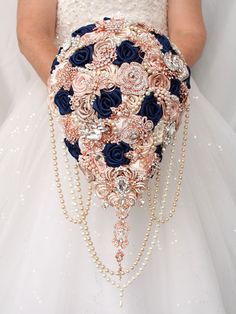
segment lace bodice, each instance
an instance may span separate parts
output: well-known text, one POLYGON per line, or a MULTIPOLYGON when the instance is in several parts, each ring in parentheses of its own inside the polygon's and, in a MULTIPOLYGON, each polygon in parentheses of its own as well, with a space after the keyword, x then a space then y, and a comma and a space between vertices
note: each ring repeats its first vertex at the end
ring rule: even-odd
POLYGON ((57 35, 56 40, 58 45, 60 46, 73 30, 81 26, 91 23, 104 17, 124 17, 130 20, 136 20, 150 23, 166 34, 167 34, 167 0, 115 0, 117 1, 109 0, 58 0, 57 9, 57 26, 56 31, 57 35))

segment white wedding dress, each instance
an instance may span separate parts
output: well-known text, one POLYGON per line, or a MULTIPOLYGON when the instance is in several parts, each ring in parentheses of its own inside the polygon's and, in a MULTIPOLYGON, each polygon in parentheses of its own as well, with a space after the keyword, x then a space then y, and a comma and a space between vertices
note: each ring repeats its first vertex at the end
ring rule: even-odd
MULTIPOLYGON (((54 180, 50 144, 47 107, 47 90, 36 74, 27 83, 23 84, 9 115, 2 125, 0 131, 0 176, 1 180, 0 197, 0 314, 115 314, 119 313, 132 314, 232 314, 236 313, 236 153, 236 135, 211 104, 203 96, 192 79, 189 134, 182 189, 176 212, 169 222, 161 225, 157 243, 153 250, 152 257, 141 275, 125 290, 123 307, 119 308, 119 294, 116 288, 103 278, 94 265, 87 251, 79 225, 75 225, 65 219, 61 211, 54 180)), ((166 20, 167 6, 166 0, 113 1, 97 0, 59 0, 57 12, 57 42, 59 47, 73 28, 88 24, 105 16, 123 16, 129 19, 150 22, 167 34, 168 32, 166 20)), ((93 194, 90 218, 90 228, 97 251, 102 260, 109 266, 113 264, 114 254, 111 242, 114 214, 112 210, 102 208, 100 200, 93 194)), ((136 206, 131 213, 129 221, 132 228, 130 235, 130 246, 125 250, 130 263, 136 257, 147 221, 146 207, 142 208, 136 206)), ((81 173, 82 186, 86 195, 87 180, 81 173)), ((174 182, 169 189, 169 197, 173 199, 175 186, 174 182)))

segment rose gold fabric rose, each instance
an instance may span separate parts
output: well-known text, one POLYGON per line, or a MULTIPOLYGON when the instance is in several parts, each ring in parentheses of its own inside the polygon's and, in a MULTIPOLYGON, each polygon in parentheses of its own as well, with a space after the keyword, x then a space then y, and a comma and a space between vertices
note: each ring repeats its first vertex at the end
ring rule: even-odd
POLYGON ((90 74, 82 72, 78 72, 74 79, 72 83, 72 86, 74 91, 78 96, 82 96, 86 94, 90 94, 93 90, 94 79, 90 74))
POLYGON ((163 74, 159 73, 155 74, 156 73, 149 75, 148 80, 149 86, 155 90, 161 88, 168 90, 169 90, 170 86, 170 82, 168 78, 163 74))

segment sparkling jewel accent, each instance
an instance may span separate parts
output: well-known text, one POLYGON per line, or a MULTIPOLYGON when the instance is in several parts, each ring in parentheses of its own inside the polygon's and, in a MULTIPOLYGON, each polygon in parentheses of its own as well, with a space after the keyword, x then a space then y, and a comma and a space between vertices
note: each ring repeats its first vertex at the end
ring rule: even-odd
POLYGON ((116 183, 116 188, 119 193, 124 194, 129 191, 129 183, 127 179, 125 179, 127 178, 123 176, 119 176, 118 178, 117 176, 116 183))
POLYGON ((164 56, 164 61, 167 66, 171 71, 175 71, 179 72, 179 74, 178 76, 180 80, 184 80, 188 78, 189 75, 187 67, 184 63, 182 59, 178 55, 174 55, 171 53, 165 53, 164 56))

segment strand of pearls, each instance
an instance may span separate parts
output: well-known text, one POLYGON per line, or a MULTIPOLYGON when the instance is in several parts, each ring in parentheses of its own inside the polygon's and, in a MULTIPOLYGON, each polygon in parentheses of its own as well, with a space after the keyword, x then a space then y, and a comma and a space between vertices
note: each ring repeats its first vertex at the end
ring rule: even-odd
MULTIPOLYGON (((113 279, 110 275, 119 275, 119 272, 114 272, 116 271, 111 270, 102 263, 97 253, 92 241, 88 225, 86 220, 84 220, 80 227, 87 247, 91 257, 96 267, 101 274, 103 278, 105 278, 107 282, 109 282, 114 286, 119 289, 120 293, 120 298, 122 298, 124 294, 124 289, 128 287, 142 272, 148 261, 150 257, 157 238, 157 234, 159 231, 160 224, 158 222, 156 225, 156 229, 154 230, 154 234, 151 240, 151 243, 147 250, 146 254, 140 267, 131 278, 124 284, 122 284, 113 279)), ((150 236, 151 230, 155 219, 152 215, 151 222, 148 223, 148 231, 145 235, 145 239, 143 243, 140 251, 138 254, 138 256, 132 266, 122 273, 123 275, 131 272, 137 266, 141 259, 144 253, 147 240, 150 236)), ((149 186, 148 188, 149 202, 152 206, 151 207, 151 213, 155 208, 151 201, 151 194, 149 186)), ((122 306, 122 300, 120 300, 120 306, 122 306)))
MULTIPOLYGON (((140 261, 146 246, 149 239, 153 223, 155 219, 155 209, 153 206, 151 199, 151 194, 150 189, 148 186, 147 189, 148 190, 147 194, 149 198, 148 206, 150 214, 150 215, 144 238, 141 247, 133 264, 125 270, 122 271, 121 274, 124 275, 129 273, 137 266, 140 261)), ((100 266, 100 268, 105 270, 105 271, 111 275, 115 275, 119 276, 120 272, 111 270, 104 265, 98 257, 98 262, 100 266)), ((75 166, 76 171, 75 172, 75 176, 79 192, 81 192, 80 185, 80 180, 78 168, 78 162, 75 166)), ((85 227, 82 235, 85 237, 88 237, 88 240, 91 241, 91 237, 90 235, 89 228, 85 227)), ((89 209, 88 207, 84 210, 83 215, 87 216, 89 209)), ((158 173, 155 178, 158 178, 159 174, 159 170, 158 168, 158 173)), ((94 251, 96 247, 92 247, 92 251, 94 251)), ((63 144, 63 149, 66 149, 64 145, 63 144)), ((70 218, 71 221, 74 218, 70 218)), ((80 221, 81 225, 82 221, 80 221)))
MULTIPOLYGON (((132 277, 123 285, 112 278, 108 275, 117 275, 120 273, 111 270, 102 263, 98 256, 92 241, 87 222, 85 218, 88 213, 89 206, 85 207, 83 206, 82 195, 79 199, 81 200, 80 204, 80 208, 81 216, 77 213, 80 219, 70 216, 66 208, 61 184, 58 166, 58 161, 56 147, 56 143, 55 130, 52 116, 50 114, 49 120, 51 135, 51 139, 53 159, 54 171, 56 180, 56 184, 59 195, 61 206, 66 219, 68 219, 72 222, 76 223, 80 223, 81 232, 86 244, 88 251, 98 270, 106 280, 106 281, 111 283, 114 286, 119 289, 120 293, 120 299, 124 294, 124 289, 126 288, 141 274, 149 259, 154 246, 156 242, 157 234, 159 231, 160 224, 157 224, 151 243, 147 251, 146 255, 142 264, 132 277)), ((152 203, 151 198, 151 192, 149 186, 148 188, 149 206, 151 215, 148 224, 147 231, 145 235, 143 243, 138 256, 132 266, 127 269, 124 273, 128 274, 138 265, 145 250, 145 247, 149 239, 154 220, 154 212, 155 208, 152 203)), ((78 192, 81 192, 79 172, 77 167, 78 165, 75 166, 76 172, 75 170, 76 185, 78 192)), ((69 162, 68 157, 64 159, 66 166, 65 166, 67 174, 68 175, 72 174, 69 170, 69 162)), ((87 199, 91 201, 92 186, 89 184, 89 190, 87 199)), ((122 299, 120 301, 120 307, 123 304, 122 299)), ((70 182, 73 180, 69 177, 68 181, 70 182)), ((159 176, 157 174, 156 178, 159 176)), ((72 195, 75 193, 71 193, 72 195)))
MULTIPOLYGON (((58 160, 56 148, 56 143, 55 130, 52 116, 50 114, 49 120, 51 135, 51 139, 53 159, 54 171, 57 189, 62 209, 66 219, 76 224, 82 224, 81 228, 83 236, 89 251, 95 252, 95 248, 92 243, 90 234, 88 230, 87 222, 85 220, 89 210, 91 204, 92 194, 92 185, 91 182, 88 186, 87 206, 83 206, 83 198, 81 194, 80 176, 79 175, 78 162, 75 166, 75 179, 79 202, 79 209, 75 207, 76 218, 70 215, 66 207, 62 187, 58 166, 58 160)), ((131 272, 137 266, 140 261, 150 236, 150 234, 155 216, 155 208, 152 206, 150 189, 148 188, 149 206, 150 216, 148 224, 144 238, 140 249, 134 262, 128 269, 124 270, 122 274, 127 274, 131 272)), ((73 189, 72 180, 69 161, 67 154, 68 154, 65 145, 63 145, 63 155, 66 156, 64 159, 66 171, 70 188, 70 193, 74 200, 75 196, 75 193, 73 189)), ((119 272, 111 270, 103 264, 99 258, 97 253, 93 255, 96 257, 97 264, 97 268, 108 273, 119 276, 119 272)), ((158 178, 160 173, 158 169, 156 178, 158 178)))
MULTIPOLYGON (((72 222, 76 224, 78 223, 82 223, 82 220, 86 218, 86 213, 89 207, 91 202, 92 190, 92 184, 90 183, 89 182, 88 186, 87 207, 84 207, 82 197, 82 195, 78 195, 79 202, 79 209, 75 208, 76 214, 76 218, 70 216, 65 204, 65 200, 64 195, 62 189, 62 184, 59 172, 58 163, 58 159, 56 145, 56 141, 55 130, 52 113, 49 110, 49 123, 50 137, 52 153, 53 164, 56 186, 59 197, 61 208, 66 219, 69 219, 71 223, 72 222)), ((69 165, 69 161, 67 157, 67 155, 64 160, 65 162, 65 166, 67 170, 67 175, 71 174, 70 172, 69 165)), ((76 180, 76 185, 78 193, 79 192, 81 192, 80 181, 76 180)), ((73 185, 71 184, 72 180, 70 176, 68 179, 69 183, 70 181, 71 192, 72 196, 74 196, 74 192, 72 189, 73 185)), ((65 151, 63 155, 66 155, 65 151)), ((77 202, 74 203, 77 205, 77 202)))
POLYGON ((75 207, 74 212, 75 210, 75 217, 71 216, 66 210, 66 218, 68 219, 75 224, 81 224, 83 218, 84 220, 86 216, 91 204, 93 188, 92 190, 92 183, 90 182, 88 186, 87 199, 86 206, 84 206, 81 187, 79 173, 78 164, 77 162, 74 166, 74 184, 70 183, 73 182, 72 174, 70 166, 68 152, 66 147, 64 143, 64 141, 61 142, 63 142, 62 146, 64 158, 65 165, 67 177, 69 183, 71 198, 75 201, 74 205, 75 207), (78 199, 78 202, 75 200, 78 199), (78 209, 78 205, 79 203, 79 207, 78 209))
MULTIPOLYGON (((166 180, 164 186, 164 191, 160 204, 161 204, 159 213, 157 214, 156 218, 158 222, 163 223, 167 222, 173 215, 175 213, 180 194, 182 181, 183 181, 183 174, 185 162, 185 155, 187 143, 188 136, 189 118, 189 113, 190 109, 188 104, 186 110, 184 122, 183 128, 184 128, 183 132, 183 136, 181 146, 181 159, 179 159, 179 163, 178 174, 176 181, 177 181, 174 200, 171 207, 169 211, 169 213, 167 213, 165 217, 163 216, 166 202, 166 199, 168 195, 170 174, 172 171, 173 162, 176 142, 177 136, 176 138, 176 134, 173 138, 173 142, 170 144, 174 147, 171 150, 171 151, 168 170, 166 176, 166 180)), ((159 183, 156 187, 156 192, 158 192, 157 189, 159 189, 160 179, 159 177, 159 183)), ((157 201, 155 198, 154 201, 155 205, 157 205, 157 201)))
MULTIPOLYGON (((79 216, 78 211, 79 213, 78 204, 80 205, 80 210, 82 210, 82 207, 83 203, 81 199, 81 195, 80 195, 76 193, 75 194, 78 183, 76 182, 73 183, 71 170, 70 168, 67 150, 65 149, 65 145, 62 145, 63 149, 64 163, 66 169, 66 173, 69 187, 70 188, 70 192, 72 203, 72 207, 74 207, 75 214, 76 218, 72 217, 69 217, 68 213, 66 213, 70 221, 76 223, 80 217, 79 216)), ((63 139, 62 142, 64 143, 63 139)))
MULTIPOLYGON (((117 275, 120 273, 111 270, 102 263, 98 256, 92 241, 88 226, 86 219, 91 204, 92 194, 92 184, 89 182, 88 189, 88 193, 86 207, 83 204, 83 198, 81 194, 80 178, 79 175, 78 164, 75 165, 75 183, 79 201, 79 209, 77 208, 77 204, 72 182, 71 173, 69 167, 69 160, 67 155, 64 160, 67 171, 69 185, 71 189, 72 199, 74 202, 76 218, 70 216, 66 207, 59 173, 57 156, 55 131, 52 114, 49 111, 49 121, 51 136, 52 155, 56 185, 61 205, 65 218, 76 224, 79 223, 87 247, 92 259, 95 263, 99 271, 105 279, 120 290, 120 299, 124 294, 124 289, 126 288, 141 274, 149 259, 154 246, 156 243, 157 235, 159 231, 160 224, 168 221, 175 211, 180 192, 180 186, 182 182, 185 157, 185 150, 188 132, 189 114, 189 106, 186 111, 182 144, 181 151, 181 157, 177 184, 174 201, 168 215, 164 218, 162 216, 166 201, 171 168, 174 154, 174 149, 172 149, 165 187, 163 198, 161 202, 161 207, 160 216, 156 218, 155 213, 159 189, 160 179, 160 174, 159 167, 156 176, 156 181, 155 190, 152 203, 151 196, 151 192, 149 186, 147 189, 147 193, 149 198, 148 205, 150 212, 150 217, 144 239, 141 248, 135 261, 129 268, 123 271, 123 275, 131 272, 140 261, 143 255, 152 229, 153 223, 155 220, 156 227, 152 239, 151 244, 148 248, 142 264, 132 277, 123 285, 110 277, 109 275, 117 275)), ((172 144, 174 148, 175 145, 176 135, 172 144)), ((67 152, 64 144, 64 153, 68 153, 67 152)), ((120 306, 122 306, 122 299, 120 301, 120 306)))
MULTIPOLYGON (((169 161, 168 170, 166 176, 166 180, 164 190, 164 192, 160 201, 160 209, 158 214, 157 212, 156 218, 158 217, 159 222, 160 222, 164 221, 163 216, 164 211, 166 202, 166 198, 168 194, 168 186, 173 163, 175 149, 174 149, 176 138, 176 136, 174 136, 173 141, 171 144, 173 147, 171 150, 170 158, 169 161)), ((158 208, 158 198, 159 197, 155 198, 155 195, 158 195, 160 191, 160 181, 161 177, 159 176, 157 179, 158 182, 156 182, 156 188, 154 197, 153 202, 156 207, 157 210, 158 208)))

